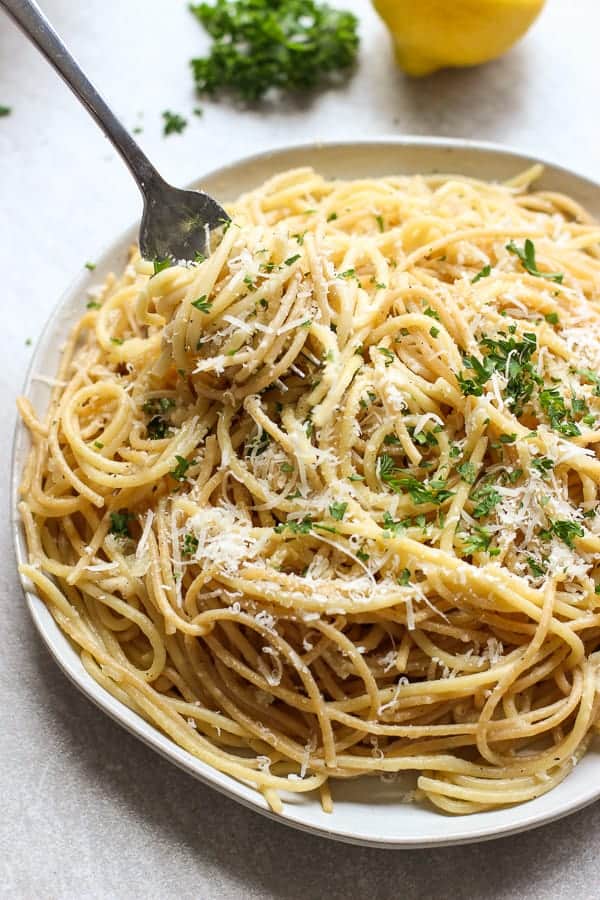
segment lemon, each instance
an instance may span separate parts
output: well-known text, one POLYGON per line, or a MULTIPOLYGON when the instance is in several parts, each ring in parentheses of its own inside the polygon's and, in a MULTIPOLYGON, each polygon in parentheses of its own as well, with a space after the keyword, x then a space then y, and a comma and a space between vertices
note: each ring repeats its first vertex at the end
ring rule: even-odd
POLYGON ((472 66, 489 61, 503 54, 527 31, 542 9, 546 0, 373 0, 375 7, 390 29, 395 45, 397 61, 404 71, 413 76, 424 76, 444 67, 472 66))

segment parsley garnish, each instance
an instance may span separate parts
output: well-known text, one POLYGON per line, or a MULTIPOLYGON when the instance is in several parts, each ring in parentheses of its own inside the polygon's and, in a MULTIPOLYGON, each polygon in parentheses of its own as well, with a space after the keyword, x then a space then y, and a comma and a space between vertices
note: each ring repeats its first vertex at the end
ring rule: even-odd
POLYGON ((574 544, 574 537, 584 537, 584 531, 581 525, 577 522, 566 520, 558 520, 551 523, 547 529, 540 530, 540 536, 544 539, 549 539, 553 536, 555 536, 565 543, 569 548, 573 548, 574 544))
POLYGON ((558 325, 560 321, 558 314, 554 312, 544 314, 544 318, 546 322, 552 325, 558 325))
POLYGON ((385 229, 383 217, 380 215, 376 215, 375 218, 376 221, 380 232, 383 233, 385 229))
POLYGON ((387 348, 379 347, 378 351, 386 358, 385 367, 389 367, 395 359, 395 354, 387 348))
POLYGON ((531 573, 534 577, 541 577, 544 575, 545 571, 544 567, 537 562, 533 557, 527 557, 527 562, 530 569, 531 573))
POLYGON ((535 247, 533 243, 530 239, 526 239, 522 249, 517 246, 512 240, 505 246, 508 251, 518 256, 524 269, 531 275, 536 277, 540 277, 553 282, 562 283, 564 277, 562 273, 548 273, 539 271, 537 267, 535 253, 535 247))
POLYGON ((271 441, 271 437, 268 432, 263 429, 261 429, 257 436, 245 445, 245 456, 252 456, 256 457, 262 455, 267 449, 271 441))
POLYGON ((471 493, 470 498, 475 504, 471 514, 475 518, 483 518, 489 516, 501 500, 501 496, 491 483, 482 483, 471 493))
POLYGON ((205 314, 209 313, 212 306, 212 302, 208 301, 207 296, 203 295, 191 303, 193 307, 205 314))
POLYGON ((388 511, 383 514, 383 524, 386 535, 393 534, 397 535, 403 532, 408 527, 409 521, 394 520, 388 511))
POLYGON ((198 539, 195 535, 187 532, 184 536, 183 544, 183 548, 182 552, 184 556, 189 557, 195 554, 198 548, 199 543, 198 539))
POLYGON ((167 110, 162 113, 162 117, 164 121, 163 130, 163 135, 166 136, 175 133, 179 134, 183 132, 188 123, 186 119, 180 115, 167 110))
POLYGON ((566 436, 575 436, 581 434, 580 430, 568 414, 564 400, 557 388, 541 390, 539 397, 541 408, 549 418, 552 429, 557 431, 566 436))
POLYGON ((172 262, 169 258, 161 259, 155 258, 153 261, 153 274, 156 275, 165 269, 172 266, 172 262))
POLYGON ((453 496, 454 492, 447 490, 446 486, 447 482, 442 479, 435 479, 429 482, 421 482, 414 476, 410 474, 400 474, 401 470, 396 468, 392 459, 386 453, 378 458, 378 472, 380 480, 386 484, 396 493, 401 493, 405 490, 409 493, 414 503, 418 505, 430 503, 440 505, 453 496))
POLYGON ((93 300, 90 300, 86 305, 87 310, 88 309, 100 309, 102 305, 98 302, 93 300))
POLYGON ((12 111, 12 108, 4 105, 0 105, 0 117, 5 117, 10 115, 12 111))
POLYGON ((164 439, 170 435, 170 427, 168 422, 162 417, 157 415, 152 417, 148 423, 147 430, 148 437, 152 440, 164 439))
POLYGON ((96 264, 88 261, 88 262, 85 263, 85 268, 91 271, 95 270, 96 266, 96 264))
POLYGON ((349 269, 344 271, 337 274, 337 278, 347 279, 356 278, 356 272, 354 268, 349 269))
POLYGON ((330 79, 332 75, 350 68, 354 64, 358 50, 357 19, 353 14, 313 0, 217 0, 213 5, 203 2, 189 7, 214 41, 207 57, 192 59, 191 64, 198 92, 213 95, 226 91, 247 101, 257 101, 272 89, 287 92, 307 91, 330 79))
POLYGON ((128 526, 129 520, 133 518, 132 514, 126 509, 122 509, 117 512, 111 512, 110 517, 111 523, 109 528, 109 532, 119 537, 130 537, 129 524, 128 526))
POLYGON ((435 310, 428 306, 424 309, 424 315, 437 320, 441 320, 440 319, 439 313, 435 310))
POLYGON ((281 523, 274 527, 275 533, 280 534, 287 530, 294 534, 309 534, 313 528, 314 522, 310 516, 306 516, 302 520, 298 521, 291 520, 284 523, 281 523))
POLYGON ((493 556, 500 554, 500 549, 496 547, 490 547, 492 536, 485 528, 477 526, 471 533, 466 536, 464 550, 466 554, 471 555, 477 552, 486 552, 493 556))
POLYGON ((345 502, 335 502, 329 506, 329 512, 331 516, 334 520, 339 521, 343 520, 345 514, 347 509, 348 504, 345 502))
POLYGON ((526 402, 531 398, 535 385, 541 384, 541 380, 530 361, 537 348, 537 339, 534 333, 524 333, 521 340, 516 340, 513 334, 508 335, 502 331, 498 339, 484 337, 479 344, 486 352, 481 362, 475 356, 466 356, 464 360, 466 366, 475 373, 475 378, 467 379, 462 372, 456 376, 464 395, 482 396, 484 386, 494 372, 499 372, 508 378, 505 393, 510 402, 514 415, 520 415, 526 402))
POLYGON ((531 465, 541 473, 545 474, 554 468, 554 461, 548 457, 541 457, 535 458, 531 461, 531 465))
POLYGON ((186 476, 187 471, 192 463, 185 458, 177 454, 175 457, 177 463, 176 467, 169 473, 176 481, 184 481, 186 476))
POLYGON ((301 258, 301 254, 297 254, 290 257, 284 261, 285 266, 290 266, 294 263, 299 259, 301 258))
POLYGON ((595 385, 594 391, 593 392, 594 396, 600 396, 600 376, 592 371, 588 369, 580 369, 582 370, 577 370, 577 374, 584 376, 590 382, 595 385))
POLYGON ((471 280, 471 284, 474 284, 478 282, 482 279, 490 276, 491 272, 491 265, 488 264, 481 269, 471 280))
POLYGON ((432 326, 429 332, 429 333, 433 338, 437 338, 438 337, 440 333, 440 329, 436 326, 432 326))
POLYGON ((469 484, 473 484, 475 480, 476 476, 476 469, 474 464, 470 462, 466 462, 457 466, 457 470, 461 477, 463 481, 469 484))
POLYGON ((397 583, 401 586, 407 586, 410 581, 410 574, 411 574, 409 569, 406 568, 402 570, 400 575, 397 579, 397 583))

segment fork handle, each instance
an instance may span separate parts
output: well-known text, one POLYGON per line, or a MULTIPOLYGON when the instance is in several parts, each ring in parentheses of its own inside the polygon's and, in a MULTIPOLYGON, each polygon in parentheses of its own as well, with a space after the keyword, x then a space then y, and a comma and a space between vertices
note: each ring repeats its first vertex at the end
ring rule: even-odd
POLYGON ((163 180, 137 143, 130 135, 86 76, 34 0, 0 0, 0 5, 53 66, 92 116, 127 164, 144 198, 151 184, 161 184, 163 180))

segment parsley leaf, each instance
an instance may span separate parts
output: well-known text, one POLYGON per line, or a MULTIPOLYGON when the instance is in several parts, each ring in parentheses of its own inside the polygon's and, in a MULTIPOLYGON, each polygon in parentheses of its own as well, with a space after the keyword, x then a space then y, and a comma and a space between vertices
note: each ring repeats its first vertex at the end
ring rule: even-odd
POLYGON ((471 284, 475 284, 484 278, 489 277, 491 273, 491 265, 488 264, 481 269, 471 280, 471 284))
POLYGON ((198 539, 194 534, 190 533, 186 533, 184 536, 183 545, 183 551, 182 549, 183 556, 189 557, 193 556, 196 552, 198 548, 199 543, 198 539))
POLYGON ((584 532, 583 528, 578 522, 567 520, 557 520, 550 523, 549 527, 540 531, 540 536, 544 539, 549 539, 553 536, 555 536, 564 542, 570 548, 574 548, 574 537, 584 537, 584 532))
POLYGON ((476 469, 474 464, 470 462, 466 462, 457 466, 457 470, 461 477, 463 481, 469 484, 473 484, 475 480, 476 474, 476 469))
POLYGON ((203 295, 191 303, 193 307, 205 314, 209 313, 212 306, 212 302, 208 301, 207 296, 203 295))
POLYGON ((501 500, 501 496, 491 483, 482 483, 471 493, 470 498, 475 504, 471 514, 475 518, 479 519, 489 516, 501 500))
POLYGON ((153 261, 153 275, 156 275, 165 269, 172 266, 172 262, 169 258, 161 259, 155 258, 153 261))
POLYGON ((564 399, 557 388, 540 390, 539 398, 542 409, 549 419, 552 429, 566 436, 576 436, 581 434, 580 430, 570 417, 568 413, 564 399))
POLYGON ((339 521, 343 520, 345 514, 347 509, 348 504, 345 502, 335 502, 329 506, 329 513, 333 519, 339 521))
POLYGON ((131 537, 128 524, 133 515, 126 509, 122 509, 117 512, 111 512, 110 517, 111 523, 108 532, 122 538, 131 537))
POLYGON ((186 119, 180 115, 167 110, 162 113, 162 117, 164 121, 163 130, 163 135, 166 136, 175 133, 179 134, 183 132, 188 123, 186 119))
POLYGON ((177 463, 176 467, 169 473, 176 481, 184 481, 186 476, 187 471, 192 463, 185 458, 177 454, 175 457, 177 463))
POLYGON ((492 536, 484 527, 476 526, 472 532, 465 536, 464 550, 466 554, 471 555, 477 552, 487 552, 494 557, 500 553, 500 549, 496 547, 490 547, 492 536))
POLYGON ((524 269, 531 275, 536 277, 540 277, 553 282, 562 283, 564 277, 562 273, 548 273, 539 271, 537 267, 535 253, 535 247, 533 243, 530 239, 526 239, 522 249, 517 246, 512 240, 505 246, 508 251, 518 256, 524 269))
POLYGON ((376 349, 378 349, 379 353, 383 355, 386 359, 385 366, 386 368, 390 366, 395 359, 395 354, 387 348, 380 347, 376 349))

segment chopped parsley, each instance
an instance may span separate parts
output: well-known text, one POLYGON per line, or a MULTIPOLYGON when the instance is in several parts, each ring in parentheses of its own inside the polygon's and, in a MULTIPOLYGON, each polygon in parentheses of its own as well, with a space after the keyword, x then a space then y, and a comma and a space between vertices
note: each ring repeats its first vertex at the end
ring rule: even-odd
POLYGON ((168 258, 162 259, 155 258, 153 261, 153 275, 157 275, 162 271, 172 266, 172 260, 168 258))
POLYGON ((205 314, 209 313, 212 307, 212 302, 208 301, 207 296, 203 295, 191 303, 192 306, 201 312, 205 314))
POLYGON ((377 224, 380 232, 383 233, 385 229, 383 217, 380 215, 376 215, 375 218, 377 224))
POLYGON ((464 395, 482 396, 483 388, 494 372, 498 372, 507 378, 505 394, 514 414, 518 416, 522 413, 524 406, 531 397, 535 386, 542 383, 530 360, 537 349, 537 339, 534 333, 524 333, 521 340, 517 340, 512 333, 501 332, 498 338, 484 336, 480 342, 483 355, 482 361, 471 355, 464 358, 465 365, 474 372, 474 378, 466 378, 463 372, 456 376, 464 395))
POLYGON ((432 326, 429 332, 429 333, 433 338, 437 338, 438 337, 440 333, 440 329, 436 326, 432 326))
POLYGON ((531 572, 534 577, 542 577, 545 573, 545 568, 538 562, 532 557, 527 557, 527 563, 531 572))
POLYGON ((543 539, 549 539, 555 536, 572 549, 574 545, 574 539, 577 537, 584 537, 584 532, 583 528, 578 522, 567 520, 557 520, 550 523, 549 527, 540 531, 540 536, 543 539))
POLYGON ((483 527, 477 526, 469 534, 465 536, 464 550, 467 555, 471 555, 477 552, 485 552, 492 556, 497 556, 500 552, 499 547, 491 547, 492 535, 483 527))
POLYGON ((491 265, 488 264, 481 269, 471 280, 471 284, 475 284, 481 280, 490 276, 491 272, 491 265))
POLYGON ((491 483, 486 482, 480 484, 470 495, 471 501, 475 504, 471 514, 475 518, 479 519, 489 516, 502 499, 500 494, 491 483))
POLYGON ((409 521, 394 520, 389 512, 384 512, 383 519, 384 533, 388 536, 392 534, 397 535, 405 531, 409 524, 409 521))
POLYGON ((381 481, 386 484, 396 493, 408 492, 416 505, 431 504, 439 505, 454 496, 454 492, 447 489, 447 482, 442 479, 435 479, 428 482, 421 482, 414 476, 410 474, 401 474, 401 470, 397 469, 392 458, 385 453, 378 458, 378 474, 381 481))
POLYGON ((544 318, 546 322, 552 325, 558 325, 560 321, 558 313, 554 312, 544 314, 544 318))
POLYGON ((12 111, 12 108, 4 105, 0 105, 0 117, 6 117, 10 115, 12 111))
POLYGON ((126 509, 122 509, 117 512, 111 512, 110 517, 111 523, 109 529, 109 533, 113 534, 119 537, 123 538, 131 536, 128 523, 134 516, 126 509))
POLYGON ((101 304, 99 302, 92 300, 91 300, 87 302, 86 307, 88 309, 99 309, 101 308, 101 304))
POLYGON ((424 309, 424 315, 435 319, 439 321, 440 317, 439 313, 435 310, 428 306, 424 309))
POLYGON ((554 468, 554 462, 551 458, 543 456, 535 458, 531 461, 531 465, 539 472, 545 475, 554 468))
POLYGON ((345 514, 348 506, 347 502, 335 502, 329 506, 329 512, 331 516, 334 520, 339 521, 343 520, 345 514))
POLYGON ((475 480, 476 476, 476 470, 475 465, 471 462, 466 462, 457 466, 457 470, 463 481, 469 484, 473 484, 475 480))
POLYGON ((167 136, 174 133, 181 134, 187 126, 187 119, 180 115, 167 110, 162 113, 163 123, 163 135, 167 136))
POLYGON ((198 548, 199 543, 198 539, 194 534, 190 533, 186 533, 184 536, 182 552, 184 556, 189 557, 193 556, 196 552, 198 548))
POLYGON ((535 251, 535 247, 533 243, 530 239, 526 239, 522 249, 517 246, 512 240, 505 246, 508 251, 518 256, 524 269, 531 275, 536 277, 540 277, 553 282, 562 283, 564 277, 562 273, 552 273, 542 272, 537 268, 535 251))
POLYGON ((85 268, 91 271, 95 270, 96 266, 96 264, 88 261, 88 262, 85 263, 85 268))
POLYGON ((284 261, 285 266, 290 266, 294 264, 295 262, 301 258, 301 254, 295 254, 284 261))
POLYGON ((187 471, 192 463, 185 458, 177 454, 175 457, 177 464, 173 470, 169 474, 177 481, 181 482, 185 480, 187 471))
POLYGON ((217 0, 212 4, 204 2, 190 5, 190 10, 212 38, 213 43, 207 56, 190 60, 198 93, 213 95, 227 93, 251 102, 259 100, 270 91, 291 92, 306 91, 339 77, 339 73, 349 71, 355 62, 358 49, 357 18, 351 13, 314 0, 217 0))
POLYGON ((409 569, 405 568, 400 574, 397 579, 397 583, 401 586, 405 586, 409 585, 410 581, 411 574, 409 569))
POLYGON ((386 359, 385 366, 386 368, 391 365, 395 358, 395 354, 387 348, 380 347, 376 349, 378 349, 379 353, 383 355, 386 359))
POLYGON ((569 414, 564 400, 557 388, 540 390, 539 398, 542 409, 549 419, 552 429, 566 436, 576 436, 582 433, 569 414))
POLYGON ((165 419, 158 415, 151 418, 147 426, 147 431, 148 437, 152 440, 159 440, 170 436, 170 425, 165 419))
POLYGON ((259 432, 250 442, 246 443, 245 450, 245 455, 256 457, 262 455, 267 449, 271 441, 271 437, 268 432, 262 429, 259 432))

